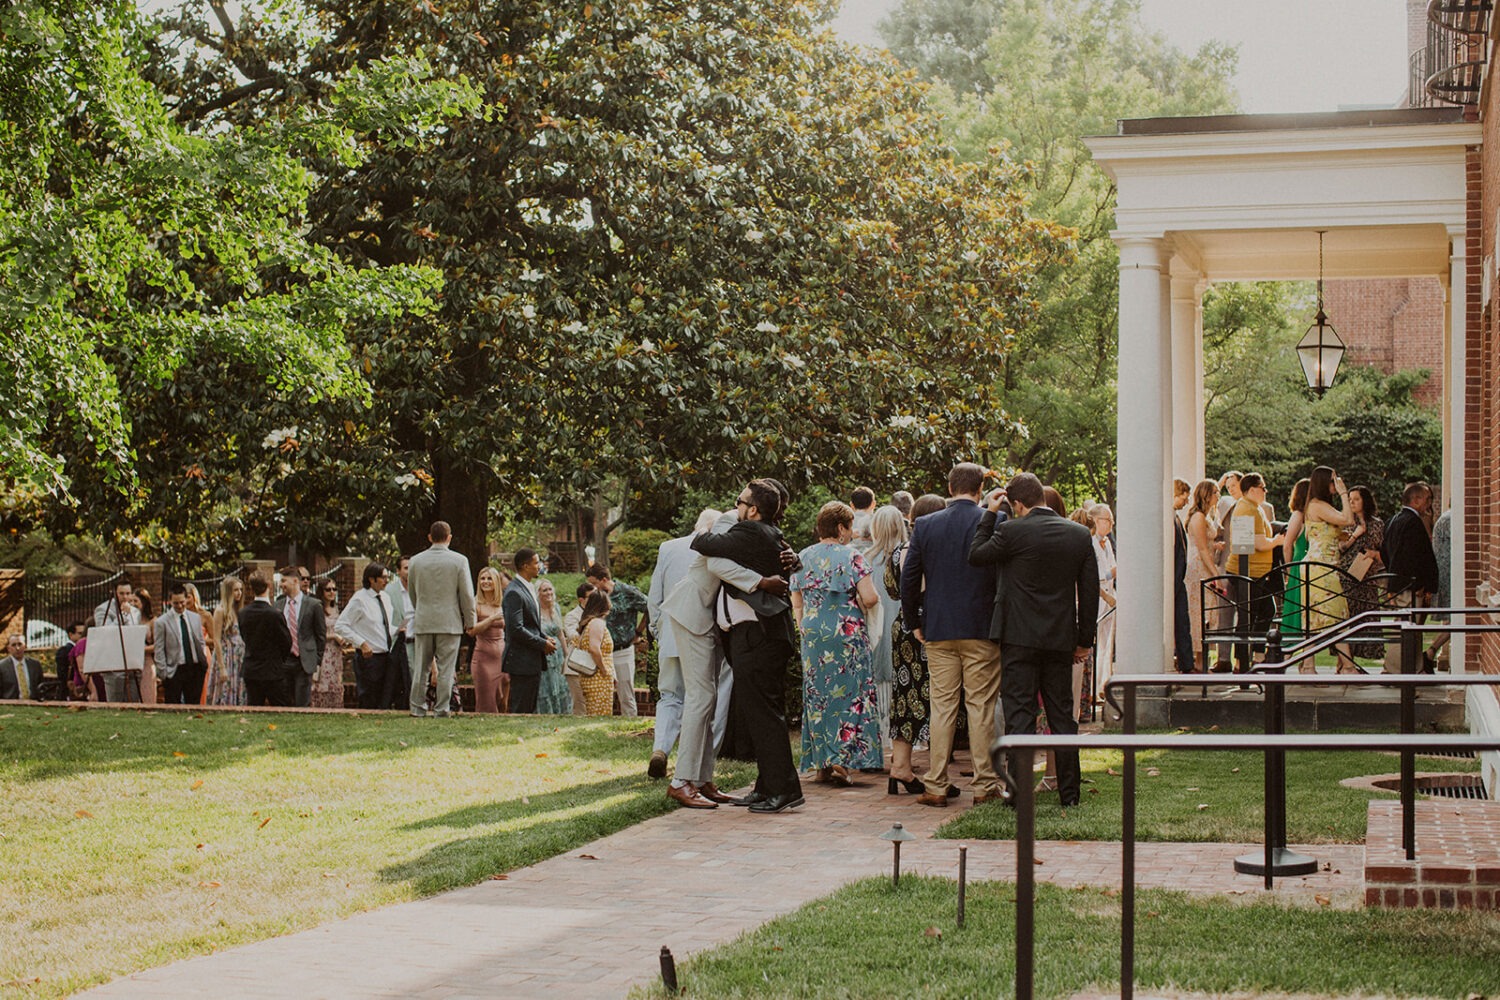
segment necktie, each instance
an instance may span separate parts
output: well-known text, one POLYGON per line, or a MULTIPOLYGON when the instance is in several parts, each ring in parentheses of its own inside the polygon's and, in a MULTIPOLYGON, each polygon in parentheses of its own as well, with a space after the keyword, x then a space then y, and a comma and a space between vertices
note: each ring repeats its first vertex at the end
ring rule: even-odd
POLYGON ((29 673, 24 656, 20 661, 13 660, 14 668, 17 679, 19 691, 19 699, 24 700, 29 700, 31 696, 29 684, 29 673))
POLYGON ((196 651, 191 639, 189 629, 186 623, 186 614, 179 614, 179 622, 181 638, 182 665, 191 665, 197 662, 196 651))
POLYGON ((385 601, 381 593, 375 593, 375 599, 380 610, 383 628, 382 635, 384 644, 389 648, 391 638, 391 634, 389 624, 389 617, 385 607, 385 601))
POLYGON ((299 656, 298 627, 295 598, 288 597, 285 607, 285 615, 291 638, 291 654, 294 658, 299 656))

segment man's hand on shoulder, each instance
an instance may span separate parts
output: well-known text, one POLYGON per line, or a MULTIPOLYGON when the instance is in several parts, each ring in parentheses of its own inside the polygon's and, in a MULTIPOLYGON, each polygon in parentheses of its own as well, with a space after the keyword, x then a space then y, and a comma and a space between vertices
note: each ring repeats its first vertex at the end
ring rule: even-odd
POLYGON ((766 592, 778 597, 784 597, 790 591, 786 579, 780 576, 762 577, 755 589, 766 592))
POLYGON ((799 556, 790 546, 783 542, 783 545, 779 552, 780 564, 784 572, 789 573, 793 573, 799 570, 801 565, 799 556))

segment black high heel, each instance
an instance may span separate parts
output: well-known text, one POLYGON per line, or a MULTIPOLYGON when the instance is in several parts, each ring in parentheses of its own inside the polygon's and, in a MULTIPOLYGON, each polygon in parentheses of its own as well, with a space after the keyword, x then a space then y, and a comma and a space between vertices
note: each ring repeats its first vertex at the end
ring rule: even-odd
POLYGON ((899 795, 898 786, 904 786, 908 794, 921 794, 926 791, 925 786, 920 779, 916 778, 908 780, 889 776, 887 795, 899 795))

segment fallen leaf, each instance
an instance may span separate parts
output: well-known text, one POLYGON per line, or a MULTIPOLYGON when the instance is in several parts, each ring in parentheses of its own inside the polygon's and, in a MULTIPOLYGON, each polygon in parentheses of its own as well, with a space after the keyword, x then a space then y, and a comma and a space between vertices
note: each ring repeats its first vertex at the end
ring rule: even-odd
POLYGON ((772 946, 772 951, 781 952, 785 949, 781 946, 772 946))
POLYGON ((1322 870, 1326 872, 1331 871, 1331 863, 1325 862, 1322 866, 1322 870))
POLYGON ((1044 864, 1043 860, 1039 858, 1034 858, 1034 865, 1040 866, 1044 864))
POLYGON ((200 843, 196 845, 196 849, 201 850, 206 846, 202 843, 200 843))
POLYGON ((108 739, 112 741, 117 739, 121 736, 118 732, 114 732, 108 739))
POLYGON ((598 858, 591 854, 584 853, 577 856, 579 859, 590 860, 598 860, 598 858))
POLYGON ((1100 790, 1097 788, 1089 788, 1088 791, 1091 794, 1100 794, 1100 790))
POLYGON ((1322 894, 1315 894, 1314 899, 1321 906, 1327 906, 1331 905, 1331 899, 1329 896, 1322 894))
POLYGON ((1104 896, 1112 898, 1118 897, 1120 894, 1120 890, 1112 888, 1107 888, 1101 891, 1104 896))
POLYGON ((1201 803, 1196 806, 1197 811, 1201 811, 1205 810, 1209 808, 1209 804, 1201 803))
POLYGON ((172 756, 175 758, 184 758, 187 756, 186 753, 179 751, 173 751, 172 756))
POLYGON ((508 880, 509 876, 506 874, 494 874, 489 878, 492 880, 508 880))
POLYGON ((1195 792, 1200 790, 1200 786, 1193 786, 1188 788, 1185 790, 1195 792))
POLYGON ((1110 776, 1120 776, 1120 772, 1118 772, 1112 768, 1106 768, 1106 774, 1110 776))
POLYGON ((198 779, 190 786, 190 790, 195 790, 201 787, 204 783, 203 779, 198 779))
POLYGON ((925 929, 923 933, 925 937, 942 939, 942 931, 938 928, 934 926, 930 926, 925 929))
POLYGON ((409 745, 407 741, 397 741, 401 747, 408 747, 409 745))
POLYGON ((543 752, 533 755, 538 759, 547 758, 549 754, 543 752))
POLYGON ((337 877, 336 873, 324 872, 326 873, 322 873, 322 878, 333 878, 337 877))
POLYGON ((1237 773, 1241 772, 1239 767, 1235 767, 1233 768, 1232 769, 1232 773, 1237 773))
POLYGON ((258 829, 264 828, 271 820, 272 817, 268 816, 259 824, 258 829))
POLYGON ((523 796, 521 798, 521 803, 529 805, 529 797, 523 796))
POLYGON ((1151 767, 1146 770, 1146 774, 1149 776, 1160 776, 1161 772, 1158 768, 1151 767))
POLYGON ((79 809, 75 811, 75 817, 83 819, 93 818, 92 813, 85 809, 79 809))
POLYGON ((1155 918, 1159 917, 1159 911, 1148 911, 1145 915, 1149 918, 1155 918))
POLYGON ((217 881, 209 881, 205 882, 200 882, 198 887, 207 888, 217 888, 221 887, 221 883, 217 881))
POLYGON ((268 729, 273 731, 277 729, 277 725, 273 723, 268 724, 268 729))
POLYGON ((1248 890, 1238 889, 1231 889, 1227 890, 1228 894, 1235 895, 1245 895, 1248 890))

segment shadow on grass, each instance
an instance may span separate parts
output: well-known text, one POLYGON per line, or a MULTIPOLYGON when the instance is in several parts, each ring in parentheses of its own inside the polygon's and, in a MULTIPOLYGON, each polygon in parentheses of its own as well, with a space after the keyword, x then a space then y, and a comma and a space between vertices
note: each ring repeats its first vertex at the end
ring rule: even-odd
POLYGON ((399 829, 406 831, 441 828, 460 829, 527 818, 554 811, 570 809, 596 799, 637 790, 643 792, 664 790, 665 782, 652 782, 643 774, 639 777, 621 777, 574 785, 557 791, 473 805, 404 825, 399 829))

